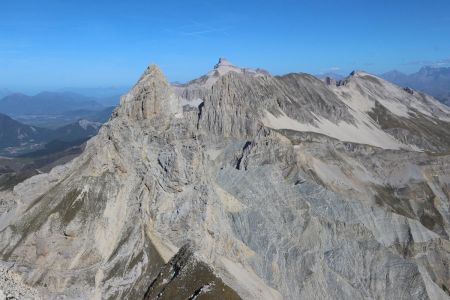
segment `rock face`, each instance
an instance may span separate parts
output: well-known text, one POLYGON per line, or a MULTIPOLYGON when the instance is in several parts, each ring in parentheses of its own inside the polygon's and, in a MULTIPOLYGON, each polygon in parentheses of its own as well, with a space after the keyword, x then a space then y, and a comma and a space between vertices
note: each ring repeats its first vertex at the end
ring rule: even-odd
POLYGON ((427 95, 407 91, 369 74, 357 72, 337 84, 327 84, 308 74, 290 74, 276 78, 261 70, 241 69, 222 59, 207 75, 184 85, 171 86, 156 66, 150 66, 116 109, 111 118, 88 143, 82 155, 65 165, 31 178, 0 194, 0 200, 9 207, 0 216, 0 260, 10 265, 18 283, 30 286, 44 298, 143 299, 450 299, 450 204, 449 109, 427 95))

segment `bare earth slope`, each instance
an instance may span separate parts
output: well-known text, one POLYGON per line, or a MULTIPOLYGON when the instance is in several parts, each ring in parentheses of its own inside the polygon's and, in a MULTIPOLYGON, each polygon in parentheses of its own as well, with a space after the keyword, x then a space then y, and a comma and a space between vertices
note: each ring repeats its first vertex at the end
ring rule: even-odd
POLYGON ((0 194, 4 209, 0 216, 0 259, 19 286, 26 285, 43 298, 138 299, 334 299, 449 299, 450 281, 450 161, 448 144, 450 111, 431 97, 395 86, 369 74, 357 72, 337 84, 329 85, 307 74, 291 74, 276 78, 261 70, 241 69, 222 59, 210 73, 185 85, 171 86, 156 66, 150 66, 120 104, 96 137, 89 141, 82 155, 65 165, 31 178, 0 194))

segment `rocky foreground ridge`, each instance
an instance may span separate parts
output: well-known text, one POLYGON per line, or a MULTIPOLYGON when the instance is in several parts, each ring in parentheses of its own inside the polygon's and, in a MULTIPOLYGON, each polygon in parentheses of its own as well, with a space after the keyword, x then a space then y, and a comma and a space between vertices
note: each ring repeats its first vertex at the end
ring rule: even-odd
POLYGON ((355 72, 343 81, 327 83, 306 74, 271 75, 261 70, 241 69, 222 59, 207 75, 183 85, 171 86, 157 66, 150 66, 116 109, 111 118, 89 142, 81 155, 67 164, 31 178, 0 194, 0 259, 14 284, 5 287, 22 286, 24 296, 48 299, 418 299, 449 299, 450 281, 450 156, 450 109, 428 96, 410 89, 406 90, 364 72, 355 72))

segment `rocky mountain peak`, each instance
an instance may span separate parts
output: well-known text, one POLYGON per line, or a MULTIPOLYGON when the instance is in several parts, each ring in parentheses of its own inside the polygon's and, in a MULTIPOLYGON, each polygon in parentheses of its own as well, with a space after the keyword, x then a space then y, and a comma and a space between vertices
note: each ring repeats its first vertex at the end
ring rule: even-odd
POLYGON ((147 119, 156 116, 171 115, 179 113, 181 111, 181 107, 172 92, 171 87, 165 76, 161 71, 158 66, 151 64, 144 72, 137 83, 128 94, 121 98, 121 102, 118 110, 118 114, 127 116, 136 119, 147 119))
POLYGON ((209 74, 209 76, 215 76, 215 77, 224 75, 232 71, 234 72, 241 73, 245 70, 243 69, 230 63, 226 58, 219 58, 219 59, 218 63, 214 66, 214 68, 209 74))
POLYGON ((167 82, 167 81, 164 75, 158 66, 154 64, 150 64, 141 76, 140 80, 139 78, 138 84, 144 80, 146 80, 150 79, 153 81, 158 81, 167 82))
POLYGON ((244 74, 244 77, 252 77, 271 76, 267 71, 260 69, 242 68, 231 63, 225 58, 221 57, 214 68, 204 75, 185 84, 176 84, 172 86, 175 93, 186 104, 195 106, 199 106, 193 103, 203 102, 203 101, 208 94, 213 85, 222 77, 232 72, 233 73, 244 74))
POLYGON ((213 67, 216 69, 217 69, 223 66, 233 66, 226 58, 222 57, 220 57, 218 63, 213 67))
POLYGON ((231 71, 238 73, 244 73, 251 76, 258 76, 263 75, 270 76, 270 73, 263 69, 257 68, 256 69, 244 67, 240 67, 233 64, 228 60, 225 58, 221 57, 216 65, 215 65, 213 70, 206 75, 211 76, 221 76, 226 74, 230 72, 231 71))

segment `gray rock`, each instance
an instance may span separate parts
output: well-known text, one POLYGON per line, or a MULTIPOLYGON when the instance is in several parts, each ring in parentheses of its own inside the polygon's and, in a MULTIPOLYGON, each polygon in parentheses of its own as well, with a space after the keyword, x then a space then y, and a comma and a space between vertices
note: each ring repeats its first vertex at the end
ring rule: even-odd
POLYGON ((44 298, 131 299, 161 297, 177 291, 180 298, 203 296, 207 299, 212 287, 220 285, 225 294, 252 299, 448 299, 450 251, 450 186, 448 145, 441 139, 447 137, 449 111, 427 95, 409 94, 402 89, 363 72, 356 72, 339 85, 330 86, 310 75, 296 73, 275 78, 263 72, 235 67, 222 60, 210 74, 186 85, 170 86, 157 66, 150 66, 130 92, 122 98, 111 119, 87 145, 82 155, 65 165, 31 178, 0 194, 1 201, 11 203, 0 217, 0 259, 15 265, 11 270, 21 284, 32 287, 44 298), (395 125, 402 122, 403 134, 416 136, 403 139, 391 133, 378 116, 370 114, 380 105, 395 125), (183 110, 182 103, 201 96, 202 105, 183 110), (191 284, 199 273, 206 276, 194 292, 191 284), (185 272, 171 275, 174 267, 185 272), (441 124, 444 129, 438 130, 431 123, 441 124), (413 122, 421 131, 413 131, 413 122))

